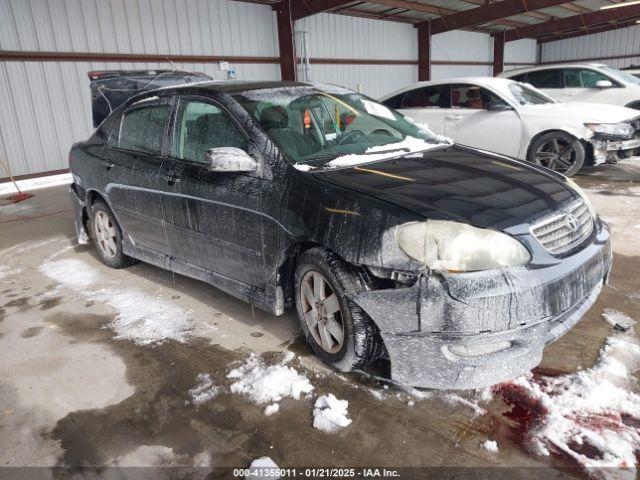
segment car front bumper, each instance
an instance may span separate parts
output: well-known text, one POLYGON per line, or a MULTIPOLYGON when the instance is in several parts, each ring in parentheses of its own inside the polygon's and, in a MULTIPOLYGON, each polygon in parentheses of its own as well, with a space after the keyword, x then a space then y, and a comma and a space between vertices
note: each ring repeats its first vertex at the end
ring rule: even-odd
POLYGON ((594 164, 598 165, 605 162, 610 155, 614 155, 619 152, 623 153, 640 149, 640 137, 626 140, 608 140, 594 139, 589 142, 593 145, 594 159, 594 164))
POLYGON ((604 223, 598 222, 599 226, 590 244, 578 252, 551 265, 538 268, 513 267, 489 271, 442 275, 426 272, 409 288, 364 291, 351 299, 368 313, 379 329, 390 358, 392 380, 416 387, 443 389, 459 389, 480 388, 513 378, 530 370, 540 363, 545 345, 554 341, 574 326, 595 301, 610 272, 612 257, 609 231, 604 223))

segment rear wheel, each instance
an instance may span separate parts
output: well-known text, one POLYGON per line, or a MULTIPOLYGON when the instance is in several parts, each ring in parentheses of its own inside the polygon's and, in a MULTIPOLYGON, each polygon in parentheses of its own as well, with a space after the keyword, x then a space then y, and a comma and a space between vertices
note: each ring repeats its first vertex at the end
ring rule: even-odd
POLYGON ((125 268, 136 262, 135 260, 125 255, 122 249, 122 233, 109 207, 102 201, 98 199, 91 207, 91 216, 89 222, 89 227, 90 233, 99 255, 103 263, 113 268, 125 268))
POLYGON ((361 308, 346 299, 346 295, 354 295, 366 289, 366 285, 361 277, 336 255, 326 249, 314 248, 304 253, 299 260, 295 275, 296 289, 296 303, 301 329, 308 343, 316 355, 327 364, 340 371, 348 371, 362 367, 376 360, 383 352, 383 344, 375 325, 361 308))
POLYGON ((560 132, 551 132, 541 136, 534 141, 529 150, 528 160, 568 176, 572 176, 580 170, 584 163, 586 153, 583 144, 576 138, 566 133, 560 132))

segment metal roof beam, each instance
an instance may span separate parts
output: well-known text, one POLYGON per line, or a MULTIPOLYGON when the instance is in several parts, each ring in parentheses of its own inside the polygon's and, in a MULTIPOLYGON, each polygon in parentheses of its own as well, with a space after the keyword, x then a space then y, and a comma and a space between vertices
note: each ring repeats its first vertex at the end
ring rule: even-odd
POLYGON ((305 17, 324 12, 337 8, 343 7, 349 4, 357 3, 353 0, 293 0, 291 2, 285 0, 272 5, 273 10, 280 11, 289 6, 290 10, 291 20, 293 21, 301 19, 305 17))

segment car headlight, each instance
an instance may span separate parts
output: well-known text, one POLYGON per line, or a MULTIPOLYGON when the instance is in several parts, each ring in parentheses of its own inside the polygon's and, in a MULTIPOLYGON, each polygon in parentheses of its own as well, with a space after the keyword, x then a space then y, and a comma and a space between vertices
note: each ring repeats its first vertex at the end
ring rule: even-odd
POLYGON ((575 190, 587 206, 591 216, 595 220, 597 213, 594 207, 584 191, 572 179, 567 177, 566 182, 569 186, 575 190))
POLYGON ((628 123, 620 122, 622 123, 603 123, 599 124, 589 123, 585 123, 585 126, 595 133, 604 136, 624 137, 625 138, 632 137, 635 131, 632 125, 628 123))
POLYGON ((401 249, 411 258, 434 270, 441 270, 461 272, 484 270, 509 266, 525 265, 530 261, 531 257, 527 249, 518 241, 509 235, 491 230, 478 228, 465 224, 451 221, 430 220, 423 222, 412 222, 399 226, 396 230, 396 239, 401 249))

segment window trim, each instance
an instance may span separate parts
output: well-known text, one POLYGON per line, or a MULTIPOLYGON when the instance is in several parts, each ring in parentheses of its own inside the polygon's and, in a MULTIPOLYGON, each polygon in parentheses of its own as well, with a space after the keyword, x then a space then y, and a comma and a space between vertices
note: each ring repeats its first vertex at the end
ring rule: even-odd
POLYGON ((133 154, 144 155, 155 157, 165 157, 165 150, 167 143, 168 127, 170 126, 174 108, 173 102, 171 96, 160 96, 154 95, 140 99, 129 104, 126 107, 119 115, 115 124, 110 130, 107 136, 105 143, 106 147, 114 150, 133 154), (140 150, 134 150, 120 147, 120 139, 122 122, 126 114, 136 109, 149 105, 168 105, 168 110, 163 129, 160 152, 156 153, 140 150), (110 145, 109 139, 115 129, 118 129, 118 146, 110 145))

